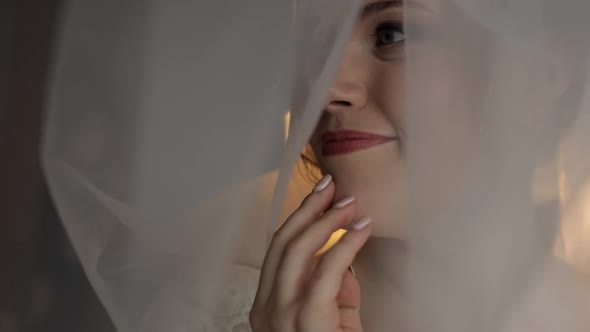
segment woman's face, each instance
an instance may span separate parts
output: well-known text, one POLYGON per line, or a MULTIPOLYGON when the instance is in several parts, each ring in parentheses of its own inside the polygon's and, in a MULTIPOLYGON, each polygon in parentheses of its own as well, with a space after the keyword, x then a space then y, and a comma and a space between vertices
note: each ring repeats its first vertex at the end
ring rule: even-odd
MULTIPOLYGON (((310 142, 316 158, 324 174, 332 174, 336 184, 336 200, 352 194, 357 198, 358 208, 357 217, 370 216, 374 219, 374 236, 389 237, 400 237, 404 231, 404 214, 406 203, 404 165, 404 116, 405 58, 404 11, 400 1, 385 1, 365 0, 361 14, 352 33, 335 80, 330 88, 324 111, 310 142)), ((423 3, 418 2, 406 3, 405 12, 412 11, 412 22, 405 22, 417 27, 431 25, 436 9, 432 1, 423 3)), ((437 56, 428 56, 424 64, 439 72, 433 72, 433 80, 441 80, 447 67, 443 64, 446 60, 442 53, 437 56)))

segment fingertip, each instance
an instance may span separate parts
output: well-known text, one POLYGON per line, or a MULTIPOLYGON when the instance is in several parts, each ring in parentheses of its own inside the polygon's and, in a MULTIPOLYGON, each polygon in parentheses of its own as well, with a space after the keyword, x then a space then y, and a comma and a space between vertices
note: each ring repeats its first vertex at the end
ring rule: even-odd
POLYGON ((371 217, 363 217, 349 225, 348 228, 352 231, 361 231, 371 226, 372 222, 373 221, 371 217))
POLYGON ((303 200, 300 205, 300 207, 306 206, 312 202, 318 202, 324 210, 328 208, 332 202, 335 192, 335 184, 330 180, 322 189, 318 191, 312 190, 303 200))
POLYGON ((345 207, 351 204, 351 203, 355 202, 356 198, 353 196, 348 196, 341 199, 333 205, 333 208, 340 209, 345 207))
POLYGON ((359 250, 369 238, 371 234, 372 224, 372 219, 368 217, 364 217, 357 220, 346 227, 345 226, 346 233, 341 239, 341 241, 349 241, 354 242, 359 244, 357 250, 359 250))

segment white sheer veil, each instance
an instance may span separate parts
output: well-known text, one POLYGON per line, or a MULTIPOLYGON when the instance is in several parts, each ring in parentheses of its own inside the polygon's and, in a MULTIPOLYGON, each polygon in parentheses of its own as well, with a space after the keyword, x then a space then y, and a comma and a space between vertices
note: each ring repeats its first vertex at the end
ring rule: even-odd
MULTIPOLYGON (((68 234, 91 282, 119 331, 201 331, 205 313, 216 315, 223 294, 232 264, 259 269, 269 235, 309 189, 309 182, 295 165, 320 116, 327 89, 335 74, 361 3, 353 0, 197 0, 104 1, 79 0, 65 3, 56 48, 45 130, 43 163, 51 191, 68 234)), ((589 315, 590 235, 590 159, 586 146, 590 141, 589 57, 590 5, 586 0, 414 0, 425 3, 433 13, 427 21, 408 6, 405 17, 405 140, 403 145, 409 197, 407 291, 411 332, 507 331, 522 316, 533 316, 541 331, 585 331, 590 325, 583 320, 589 315)))

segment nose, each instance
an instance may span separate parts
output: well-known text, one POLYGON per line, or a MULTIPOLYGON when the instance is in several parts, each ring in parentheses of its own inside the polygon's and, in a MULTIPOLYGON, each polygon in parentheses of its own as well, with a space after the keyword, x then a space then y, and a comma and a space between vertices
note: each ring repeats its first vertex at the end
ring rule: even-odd
POLYGON ((348 52, 344 55, 335 79, 329 90, 327 102, 324 111, 329 113, 333 113, 345 111, 358 111, 363 109, 367 102, 368 94, 366 82, 366 78, 368 74, 368 68, 363 62, 362 56, 354 52, 349 45, 348 52))

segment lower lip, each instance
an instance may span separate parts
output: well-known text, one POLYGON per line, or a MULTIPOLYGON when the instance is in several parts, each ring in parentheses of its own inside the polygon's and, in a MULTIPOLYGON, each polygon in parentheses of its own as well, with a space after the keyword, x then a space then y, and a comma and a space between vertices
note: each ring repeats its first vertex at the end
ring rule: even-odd
POLYGON ((332 141, 323 143, 322 148, 322 155, 326 156, 330 156, 339 155, 350 153, 357 151, 366 149, 383 144, 391 142, 396 140, 396 138, 379 138, 377 139, 354 139, 338 141, 332 141))

